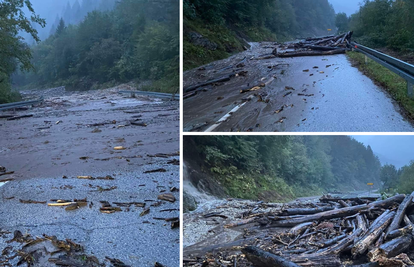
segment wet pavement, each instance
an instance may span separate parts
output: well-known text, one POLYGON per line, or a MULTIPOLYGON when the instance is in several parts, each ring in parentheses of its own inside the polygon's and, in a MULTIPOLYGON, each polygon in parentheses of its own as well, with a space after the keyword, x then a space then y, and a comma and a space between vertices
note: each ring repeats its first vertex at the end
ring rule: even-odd
MULTIPOLYGON (((16 111, 16 115, 33 114, 33 117, 14 121, 0 120, 0 165, 16 173, 2 176, 0 180, 7 178, 15 179, 0 186, 0 232, 9 232, 0 236, 0 250, 12 245, 16 251, 20 248, 17 242, 5 243, 12 238, 15 230, 30 234, 34 237, 44 235, 56 235, 58 239, 70 239, 84 247, 87 254, 95 256, 105 266, 112 266, 105 257, 115 258, 131 266, 154 266, 156 261, 166 266, 179 266, 179 228, 172 229, 171 223, 162 219, 179 217, 179 192, 173 188, 179 188, 179 115, 178 102, 144 97, 133 99, 117 94, 119 88, 47 97, 41 106, 22 111, 16 111), (87 198, 88 205, 75 210, 66 211, 64 207, 48 206, 52 199, 66 199, 70 200, 87 198), (122 207, 120 211, 109 214, 101 213, 101 201, 107 201, 114 206, 114 202, 136 202, 145 203, 145 208, 136 206, 122 207), (172 202, 158 199, 159 194, 172 193, 176 200, 172 202), (77 176, 104 177, 110 175, 114 180, 88 179, 78 179, 77 176), (133 125, 129 122, 137 120, 141 123, 146 123, 146 127, 133 125), (42 204, 22 203, 27 200, 46 202, 42 204), (123 146, 125 150, 114 150, 115 146, 123 146), (140 214, 148 207, 149 213, 140 214), (155 170, 159 171, 146 173, 155 170)), ((18 257, 9 261, 15 267, 18 257)), ((4 112, 1 114, 9 114, 14 112, 4 112)))
POLYGON ((251 49, 226 59, 184 73, 184 89, 196 84, 232 74, 239 74, 227 81, 198 88, 197 94, 184 100, 184 131, 201 131, 212 130, 218 132, 240 131, 263 132, 410 132, 414 130, 413 124, 404 118, 399 107, 384 90, 379 87, 350 63, 345 55, 286 58, 267 58, 277 45, 272 43, 254 43, 251 49), (256 86, 255 90, 244 93, 240 91, 250 89, 256 86))

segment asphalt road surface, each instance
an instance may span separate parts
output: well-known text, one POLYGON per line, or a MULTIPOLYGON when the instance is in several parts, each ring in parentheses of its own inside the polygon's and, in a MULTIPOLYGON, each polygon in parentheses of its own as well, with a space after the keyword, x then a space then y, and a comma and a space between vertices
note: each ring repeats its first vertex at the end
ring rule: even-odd
POLYGON ((405 119, 399 107, 386 92, 352 65, 345 55, 264 59, 263 55, 269 55, 276 46, 271 43, 253 43, 251 49, 231 57, 184 73, 184 89, 196 84, 233 74, 245 73, 232 78, 228 81, 198 88, 195 95, 184 100, 184 131, 197 131, 236 132, 240 131, 263 132, 410 132, 414 130, 412 122, 405 119), (250 92, 240 94, 241 90, 251 88, 264 83, 266 86, 250 92))

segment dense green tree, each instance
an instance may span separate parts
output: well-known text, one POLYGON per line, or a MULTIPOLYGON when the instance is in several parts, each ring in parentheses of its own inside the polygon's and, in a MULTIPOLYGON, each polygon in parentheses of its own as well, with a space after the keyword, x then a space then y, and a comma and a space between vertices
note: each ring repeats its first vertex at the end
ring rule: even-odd
MULTIPOLYGON (((377 157, 373 154, 372 149, 347 136, 207 136, 185 137, 184 154, 186 156, 186 146, 195 147, 200 157, 198 164, 202 164, 217 180, 230 188, 239 188, 233 183, 247 183, 250 189, 259 190, 260 187, 269 188, 275 188, 284 183, 293 188, 296 193, 300 195, 310 194, 316 190, 350 189, 365 190, 367 182, 373 182, 376 186, 380 184, 380 172, 381 166, 377 157)), ((242 196, 249 196, 246 191, 242 196)), ((286 186, 284 190, 289 190, 286 186)))
POLYGON ((382 184, 383 182, 382 188, 385 189, 395 188, 397 185, 399 181, 399 175, 398 171, 395 166, 391 164, 388 164, 381 167, 380 177, 382 184))
MULTIPOLYGON (((97 11, 98 6, 93 1, 85 0, 82 4, 84 8, 92 9, 78 25, 73 25, 68 21, 61 19, 55 33, 46 40, 37 45, 32 47, 33 55, 32 61, 36 71, 29 74, 18 73, 13 77, 17 86, 58 86, 65 85, 76 90, 88 90, 95 84, 128 82, 132 81, 143 82, 153 81, 152 89, 173 92, 178 91, 179 77, 179 1, 158 2, 127 0, 117 1, 114 10, 108 10, 114 5, 116 1, 108 1, 100 7, 106 11, 97 11)), ((66 17, 73 16, 68 10, 66 17)), ((76 1, 73 7, 77 8, 76 1)), ((65 9, 73 8, 69 6, 65 9)))
POLYGON ((198 0, 184 0, 184 14, 187 19, 199 19, 209 24, 226 24, 233 25, 240 28, 247 27, 260 27, 264 26, 268 28, 278 35, 293 36, 300 34, 313 33, 316 29, 321 30, 325 30, 334 26, 335 14, 334 10, 327 0, 316 0, 312 1, 304 0, 261 0, 257 1, 241 0, 214 0, 210 1, 198 0))
POLYGON ((38 24, 43 27, 45 26, 45 21, 36 14, 29 0, 4 0, 0 2, 0 87, 0 103, 9 102, 15 97, 10 88, 9 78, 19 65, 21 69, 26 71, 32 69, 31 59, 32 55, 29 47, 23 42, 23 38, 19 36, 19 32, 22 31, 28 33, 35 41, 39 41, 34 25, 38 24), (25 18, 24 8, 28 9, 31 15, 30 19, 25 18))
POLYGON ((363 44, 375 47, 388 47, 399 50, 414 50, 414 18, 412 15, 414 11, 414 1, 410 0, 365 0, 358 13, 354 14, 350 17, 349 28, 355 32, 354 37, 363 44))
POLYGON ((400 177, 399 178, 399 183, 398 188, 399 192, 403 193, 410 194, 414 191, 414 161, 412 161, 409 165, 402 168, 400 177))
POLYGON ((341 12, 343 13, 339 13, 336 15, 335 24, 337 28, 339 33, 342 33, 348 31, 349 27, 349 20, 346 14, 346 13, 341 12))

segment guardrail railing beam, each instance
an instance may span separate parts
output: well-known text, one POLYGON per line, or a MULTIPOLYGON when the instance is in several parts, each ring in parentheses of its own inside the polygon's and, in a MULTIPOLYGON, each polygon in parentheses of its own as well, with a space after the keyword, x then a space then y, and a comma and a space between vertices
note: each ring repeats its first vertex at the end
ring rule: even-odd
POLYGON ((365 64, 368 64, 368 58, 373 60, 406 80, 407 84, 407 90, 408 96, 412 98, 414 95, 414 66, 410 64, 382 53, 370 48, 361 45, 354 42, 351 43, 352 51, 356 51, 364 54, 365 58, 365 64))

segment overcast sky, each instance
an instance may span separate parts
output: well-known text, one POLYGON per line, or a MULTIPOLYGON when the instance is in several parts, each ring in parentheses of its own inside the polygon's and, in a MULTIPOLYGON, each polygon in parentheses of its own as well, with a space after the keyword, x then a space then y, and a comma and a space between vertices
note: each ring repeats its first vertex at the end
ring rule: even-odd
POLYGON ((329 1, 333 6, 335 10, 336 13, 339 13, 344 12, 349 16, 355 13, 359 10, 359 3, 363 2, 363 0, 329 0, 329 1))
POLYGON ((351 136, 365 145, 370 145, 375 154, 380 158, 382 164, 392 164, 399 168, 405 165, 409 164, 410 160, 414 160, 414 136, 351 136))

